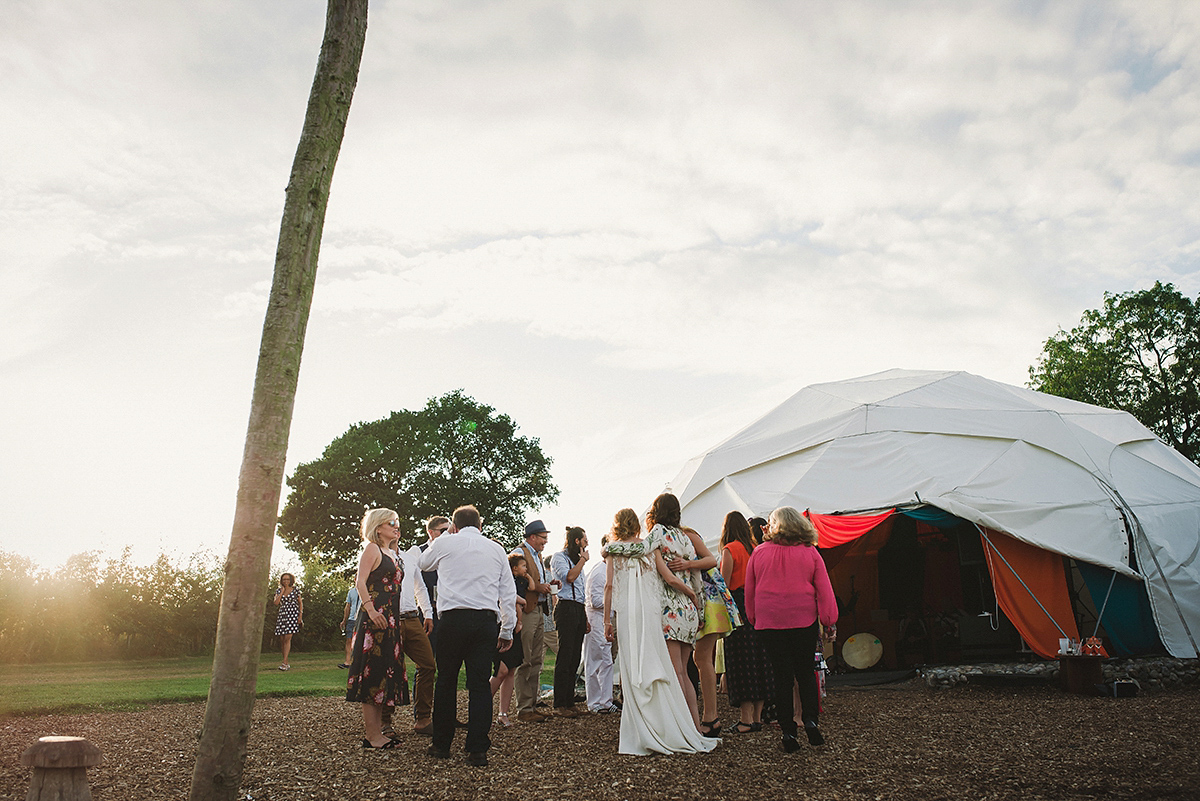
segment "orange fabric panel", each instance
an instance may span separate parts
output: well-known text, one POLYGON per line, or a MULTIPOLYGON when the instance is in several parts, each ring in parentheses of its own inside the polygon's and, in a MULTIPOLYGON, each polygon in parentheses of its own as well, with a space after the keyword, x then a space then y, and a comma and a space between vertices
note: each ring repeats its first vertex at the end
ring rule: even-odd
POLYGON ((805 515, 812 521, 819 534, 818 546, 822 548, 831 548, 851 541, 870 531, 894 514, 894 509, 877 515, 828 515, 816 514, 805 511, 805 515))
POLYGON ((987 528, 987 538, 982 541, 993 586, 1001 608, 1033 651, 1045 659, 1055 659, 1058 651, 1061 627, 1067 637, 1080 639, 1066 585, 1066 577, 1061 556, 987 528), (1029 590, 1014 575, 1014 569, 1029 590), (1036 596, 1036 602, 1030 594, 1031 590, 1036 596), (1047 616, 1048 611, 1054 621, 1047 616))

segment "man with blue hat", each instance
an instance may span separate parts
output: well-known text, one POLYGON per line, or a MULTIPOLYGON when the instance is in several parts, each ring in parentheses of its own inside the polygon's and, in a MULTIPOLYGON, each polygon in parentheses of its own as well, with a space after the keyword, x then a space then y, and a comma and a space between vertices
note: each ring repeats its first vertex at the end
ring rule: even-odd
POLYGON ((555 583, 549 580, 541 555, 549 537, 549 532, 541 519, 529 522, 525 527, 525 540, 513 553, 523 556, 526 561, 530 583, 522 619, 522 629, 520 633, 525 660, 516 670, 515 685, 518 720, 524 722, 544 722, 548 717, 536 711, 545 648, 544 639, 544 621, 549 612, 549 596, 555 583))

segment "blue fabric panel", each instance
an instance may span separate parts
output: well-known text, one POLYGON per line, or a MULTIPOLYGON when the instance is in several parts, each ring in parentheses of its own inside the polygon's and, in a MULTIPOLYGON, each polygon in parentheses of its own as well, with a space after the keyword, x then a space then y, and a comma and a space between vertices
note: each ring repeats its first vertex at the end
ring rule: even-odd
MULTIPOLYGON (((1104 602, 1115 574, 1115 579, 1101 623, 1108 635, 1114 655, 1128 656, 1158 652, 1165 650, 1160 640, 1143 583, 1131 578, 1117 574, 1105 568, 1081 561, 1076 561, 1098 613, 1104 602)), ((1090 631, 1080 633, 1085 638, 1091 635, 1090 631)))
POLYGON ((940 528, 952 528, 965 521, 960 518, 933 506, 924 505, 919 507, 903 509, 897 509, 899 513, 914 519, 931 524, 940 528))

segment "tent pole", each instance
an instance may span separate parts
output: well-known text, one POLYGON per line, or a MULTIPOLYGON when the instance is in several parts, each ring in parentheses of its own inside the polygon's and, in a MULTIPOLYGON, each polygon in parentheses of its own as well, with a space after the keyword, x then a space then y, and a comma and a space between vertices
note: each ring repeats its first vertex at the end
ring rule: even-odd
POLYGON ((1200 651, 1180 606, 1176 598, 1170 583, 1167 579, 1155 553, 1138 520, 1135 515, 1134 519, 1136 532, 1140 533, 1146 545, 1146 549, 1152 559, 1178 615, 1195 655, 1200 658, 1200 651))
MULTIPOLYGON (((1130 530, 1131 540, 1135 543, 1139 533, 1160 577, 1182 625, 1196 657, 1200 657, 1200 651, 1171 585, 1137 516, 1116 489, 1105 482, 1099 482, 1111 493, 1123 515, 1127 515, 1126 522, 1132 520, 1133 525, 1130 530)), ((1147 588, 1147 596, 1151 603, 1152 610, 1157 613, 1154 603, 1153 595, 1147 588)))
POLYGON ((1115 583, 1116 572, 1112 570, 1112 577, 1103 603, 1099 613, 1096 625, 1094 629, 1092 637, 1094 638, 1098 635, 1098 630, 1101 624, 1103 616, 1110 598, 1112 589, 1115 583))
POLYGON ((1031 596, 1059 631, 1064 638, 1068 638, 1067 634, 1048 611, 1004 556, 994 545, 987 536, 983 529, 976 523, 975 526, 987 544, 1000 558, 1031 596))

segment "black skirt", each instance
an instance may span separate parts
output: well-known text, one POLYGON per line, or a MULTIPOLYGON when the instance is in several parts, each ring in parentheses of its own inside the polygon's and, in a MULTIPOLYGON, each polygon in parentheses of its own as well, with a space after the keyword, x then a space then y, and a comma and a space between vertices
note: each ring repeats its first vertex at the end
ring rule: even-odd
POLYGON ((500 663, 506 665, 510 671, 515 670, 524 662, 524 658, 523 649, 520 632, 514 633, 511 647, 506 652, 498 652, 493 662, 493 675, 498 675, 500 663))

